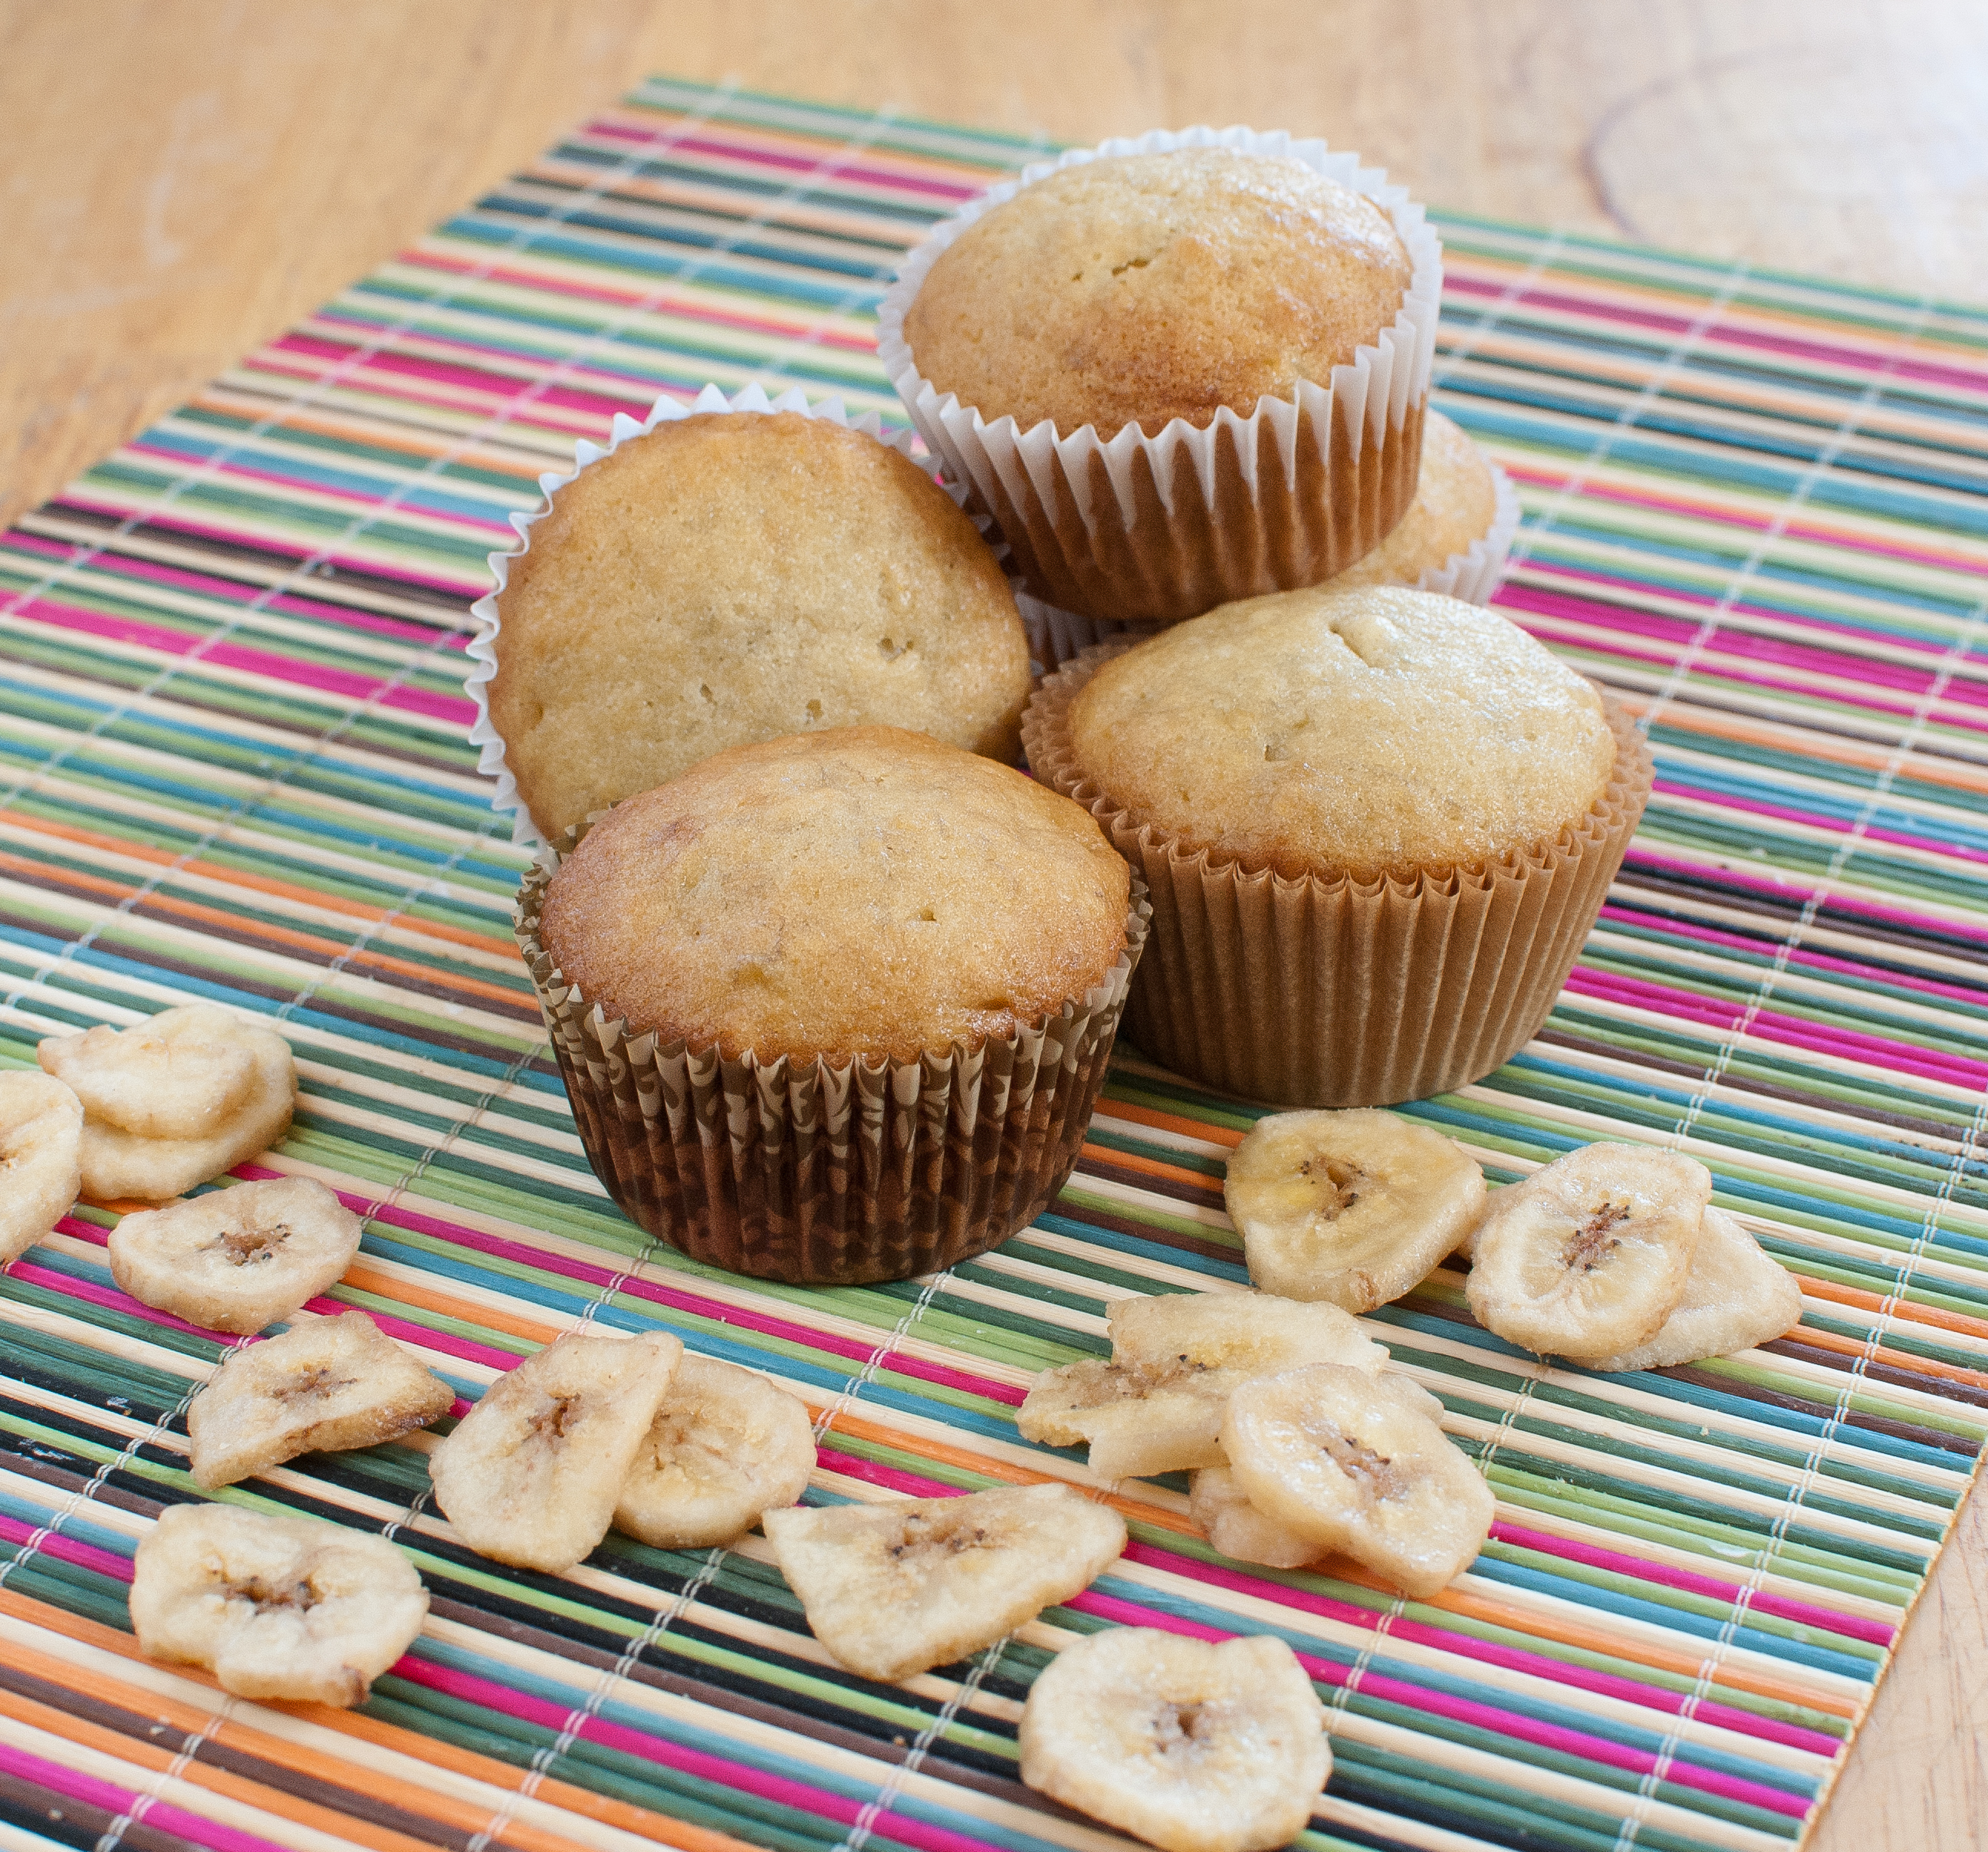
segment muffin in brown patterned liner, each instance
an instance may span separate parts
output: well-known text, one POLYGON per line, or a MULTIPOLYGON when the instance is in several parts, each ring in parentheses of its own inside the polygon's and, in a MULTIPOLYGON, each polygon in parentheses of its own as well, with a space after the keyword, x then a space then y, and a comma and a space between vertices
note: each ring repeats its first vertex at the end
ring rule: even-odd
POLYGON ((1617 753, 1602 793, 1578 823, 1553 841, 1477 865, 1429 869, 1415 878, 1364 880, 1327 871, 1292 877, 1185 846, 1180 837, 1141 823, 1077 770, 1070 739, 1070 705, 1100 666, 1134 645, 1122 642, 1094 646, 1043 682, 1023 715, 1023 741, 1035 775, 1088 808, 1149 889, 1154 919, 1141 973, 1126 1010, 1126 1034, 1150 1058, 1176 1072, 1235 1095, 1283 1104, 1338 1108, 1395 1104, 1466 1085, 1496 1069, 1534 1034, 1549 1014, 1622 859, 1648 796, 1652 767, 1646 743, 1620 706, 1601 696, 1617 753))
POLYGON ((1049 1207, 1070 1174, 1086 1133, 1151 914, 1144 884, 1134 872, 1123 951, 1101 984, 1009 1038, 904 1060, 885 1057, 761 1061, 627 1031, 566 982, 539 938, 543 897, 556 868, 604 814, 570 828, 524 881, 516 903, 516 935, 537 991, 589 1163, 614 1199, 636 1224, 699 1262, 793 1283, 862 1284, 935 1272, 999 1245, 1049 1207))
POLYGON ((1415 494, 1441 290, 1441 245, 1422 207, 1356 155, 1283 134, 1202 128, 1108 141, 1095 150, 1072 150, 973 198, 908 253, 879 310, 878 354, 929 449, 998 526, 1031 594, 1060 609, 1105 621, 1178 621, 1232 600, 1327 580, 1369 553, 1398 522, 1415 494), (1410 259, 1411 277, 1398 312, 1324 383, 1300 378, 1287 397, 1264 397, 1239 410, 1225 405, 1202 426, 1176 418, 1152 435, 1138 421, 1104 433, 1089 425, 1065 432, 1046 418, 1021 429, 1013 416, 988 416, 925 377, 904 333, 906 317, 940 256, 972 225, 1032 183, 1094 160, 1201 149, 1296 161, 1374 203, 1390 220, 1410 259))

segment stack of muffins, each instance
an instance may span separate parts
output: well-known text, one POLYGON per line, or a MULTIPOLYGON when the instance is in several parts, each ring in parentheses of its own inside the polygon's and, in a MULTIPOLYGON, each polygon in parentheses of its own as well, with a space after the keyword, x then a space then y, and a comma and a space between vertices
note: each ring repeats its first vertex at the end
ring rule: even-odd
POLYGON ((867 1280, 931 1271, 996 1244, 1047 1205, 1073 1164, 1122 1011, 1146 1052, 1209 1085, 1285 1104, 1388 1104, 1479 1078, 1530 1037, 1557 995, 1639 816, 1649 771, 1637 736, 1595 689, 1483 604, 1517 520, 1510 486, 1458 428, 1428 409, 1441 253, 1418 207, 1354 158, 1281 136, 1199 130, 1078 153, 976 199, 910 255, 884 308, 879 350, 945 482, 910 460, 909 442, 793 395, 665 403, 556 479, 477 610, 477 739, 522 835, 547 851, 520 898, 519 929, 593 1167, 638 1224, 715 1265, 791 1279, 867 1280), (1007 768, 1022 742, 1034 780, 1007 768))

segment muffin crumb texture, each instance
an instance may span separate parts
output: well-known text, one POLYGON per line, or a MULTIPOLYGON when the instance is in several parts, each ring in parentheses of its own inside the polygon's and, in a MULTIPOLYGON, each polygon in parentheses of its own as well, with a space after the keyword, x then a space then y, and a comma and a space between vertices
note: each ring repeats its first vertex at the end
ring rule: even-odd
POLYGON ((918 466, 871 437, 816 418, 792 413, 708 413, 664 423, 587 467, 556 494, 499 596, 498 670, 489 691, 490 713, 531 818, 547 837, 730 746, 798 732, 888 720, 972 751, 1013 759, 1030 681, 1026 637, 1003 572, 969 520, 918 466))
POLYGON ((905 315, 904 337, 921 375, 992 422, 1008 415, 1024 430, 1047 418, 1065 435, 1089 425, 1106 440, 1132 422, 1157 436, 1174 418, 1205 428, 1225 405, 1247 418, 1263 396, 1290 398, 1301 379, 1329 386, 1330 373, 1394 322, 1412 276, 1410 259, 1387 213, 1369 198, 1324 177, 1299 160, 1201 148, 1102 159, 1065 168, 1026 188, 969 226, 935 262, 905 315))
POLYGON ((1130 872, 1082 807, 1013 770, 900 729, 864 726, 736 747, 711 757, 672 782, 624 802, 590 831, 548 885, 540 926, 546 952, 609 1020, 732 1057, 891 1056, 899 1059, 1007 1037, 1089 992, 1107 975, 1124 947, 1130 872))
POLYGON ((1362 879, 1483 864, 1549 843, 1584 816, 1607 788, 1617 748, 1595 689, 1508 620, 1453 599, 1397 587, 1283 593, 1232 604, 1172 628, 1104 665, 1070 706, 1070 751, 1084 780, 1134 819, 1180 838, 1185 850, 1290 875, 1348 873, 1362 879))

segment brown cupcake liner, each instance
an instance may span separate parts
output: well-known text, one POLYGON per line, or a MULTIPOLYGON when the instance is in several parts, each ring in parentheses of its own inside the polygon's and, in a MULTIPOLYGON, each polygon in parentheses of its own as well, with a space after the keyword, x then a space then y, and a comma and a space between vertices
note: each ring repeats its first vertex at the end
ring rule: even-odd
MULTIPOLYGON (((1089 993, 1003 1041, 899 1058, 734 1059, 610 1021, 566 980, 539 940, 541 904, 556 863, 531 870, 519 890, 515 933, 535 984, 589 1163, 615 1201, 639 1227, 695 1259, 726 1270, 795 1283, 862 1284, 938 1271, 1001 1244, 1046 1208, 1068 1179, 1084 1138, 1151 915, 1144 885, 1134 874, 1124 948, 1111 972, 1089 993)), ((566 831, 553 855, 569 855, 597 817, 566 831)))
POLYGON ((878 354, 929 449, 997 524, 1031 594, 1057 608, 1096 619, 1137 622, 1178 621, 1236 599, 1318 584, 1370 553, 1401 520, 1415 492, 1441 289, 1441 245, 1422 207, 1354 155, 1284 134, 1199 128, 1070 151, 971 201, 908 254, 879 310, 878 354), (1300 381, 1290 398, 1265 398, 1246 415, 1224 407, 1205 428, 1176 419, 1153 437, 1136 424, 1103 435, 1089 425, 1066 434, 1046 419, 1024 432, 1011 416, 989 419, 924 378, 902 333, 904 317, 938 256, 972 223, 1025 185, 1063 166, 1118 155, 1218 145, 1246 154, 1291 157, 1372 199, 1388 214, 1411 256, 1412 276, 1398 315, 1324 384, 1300 381))
POLYGON ((1653 767, 1646 744, 1619 706, 1602 697, 1618 750, 1608 784, 1587 814, 1552 841, 1481 865, 1432 869, 1411 880, 1315 873, 1294 879, 1187 848, 1179 837, 1139 822, 1078 771, 1070 743, 1069 706, 1100 665, 1131 645, 1099 645, 1043 682, 1023 715, 1023 740, 1035 776, 1088 807, 1150 890, 1154 913, 1149 943, 1126 1011, 1126 1034, 1153 1061, 1226 1092, 1282 1104, 1339 1108, 1395 1104, 1464 1086, 1494 1071, 1534 1035, 1551 1010, 1602 903, 1647 801, 1653 767))

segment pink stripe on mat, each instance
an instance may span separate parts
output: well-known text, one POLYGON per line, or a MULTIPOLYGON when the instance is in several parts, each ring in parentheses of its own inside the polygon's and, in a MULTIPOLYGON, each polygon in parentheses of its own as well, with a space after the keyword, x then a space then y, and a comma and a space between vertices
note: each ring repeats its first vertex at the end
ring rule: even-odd
MULTIPOLYGON (((854 1823, 867 1803, 739 1762, 718 1757, 582 1711, 580 1704, 568 1708, 411 1654, 394 1666, 393 1674, 471 1703, 560 1732, 579 1721, 576 1735, 657 1764, 795 1809, 804 1816, 854 1823)), ((892 1812, 887 1837, 928 1852, 986 1852, 985 1842, 892 1812)))
MULTIPOLYGON (((1357 1677, 1357 1690, 1425 1714, 1445 1716, 1492 1734, 1526 1741, 1574 1756, 1643 1774, 1655 1770, 1658 1758, 1651 1753, 1379 1674, 1369 1667, 1357 1677)), ((1812 1802, 1780 1789, 1708 1770, 1682 1759, 1671 1759, 1661 1779, 1798 1819, 1806 1816, 1812 1802)), ((1066 1607, 1126 1624, 1160 1628, 1189 1637, 1218 1641, 1239 1636, 1100 1593, 1094 1588, 1064 1603, 1066 1607)), ((1300 1651, 1296 1655, 1315 1681, 1339 1687, 1352 1679, 1351 1669, 1300 1651)))
MULTIPOLYGON (((134 1574, 130 1560, 110 1551, 85 1543, 51 1531, 37 1546, 37 1552, 69 1563, 128 1584, 134 1574)), ((0 1513, 0 1539, 15 1544, 25 1544, 34 1536, 36 1527, 0 1513)))
MULTIPOLYGON (((141 1796, 135 1791, 65 1767, 0 1742, 0 1770, 120 1817, 140 1806, 141 1796)), ((216 1852, 286 1852, 278 1843, 247 1833, 159 1800, 144 1805, 143 1817, 146 1827, 178 1836, 216 1852)))

